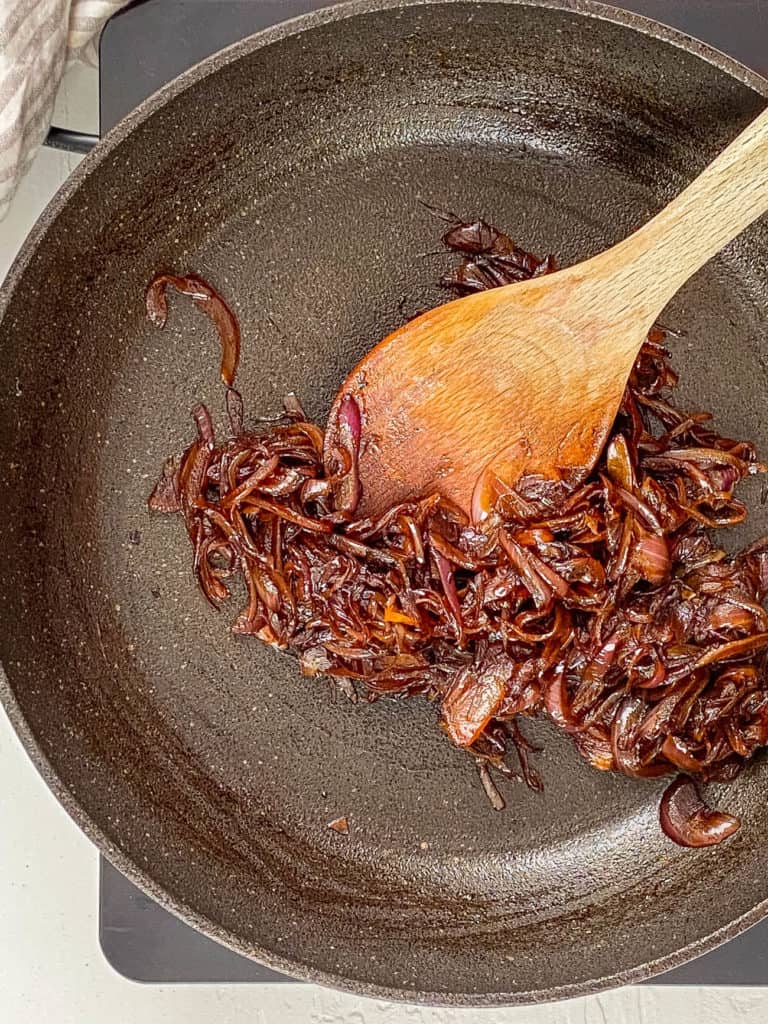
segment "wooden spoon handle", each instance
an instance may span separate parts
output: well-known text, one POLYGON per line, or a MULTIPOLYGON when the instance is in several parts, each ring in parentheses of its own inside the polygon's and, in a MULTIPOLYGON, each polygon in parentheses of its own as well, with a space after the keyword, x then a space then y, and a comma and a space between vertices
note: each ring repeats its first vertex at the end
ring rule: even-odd
POLYGON ((712 257, 768 209, 768 107, 678 196, 645 226, 598 258, 606 260, 601 272, 613 279, 614 294, 621 295, 621 290, 639 316, 653 320, 682 285, 712 257))

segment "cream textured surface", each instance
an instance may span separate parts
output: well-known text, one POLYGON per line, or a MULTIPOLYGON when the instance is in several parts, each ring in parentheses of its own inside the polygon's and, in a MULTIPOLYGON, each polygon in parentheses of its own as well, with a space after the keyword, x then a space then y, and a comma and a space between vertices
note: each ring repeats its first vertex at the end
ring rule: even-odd
MULTIPOLYGON (((560 1004, 507 1010, 449 1010, 376 1002, 305 985, 147 986, 130 982, 117 975, 103 958, 97 939, 97 853, 48 791, 24 753, 5 716, 0 709, 0 1017, 3 1024, 165 1024, 481 1024, 720 1024, 724 1021, 761 1024, 768 1018, 768 985, 764 988, 710 988, 634 987, 560 1004)), ((4 276, 17 249, 42 208, 78 160, 63 153, 42 150, 27 173, 0 228, 0 279, 4 276)), ((95 73, 80 67, 66 74, 55 111, 60 123, 87 131, 95 126, 96 82, 95 73)))

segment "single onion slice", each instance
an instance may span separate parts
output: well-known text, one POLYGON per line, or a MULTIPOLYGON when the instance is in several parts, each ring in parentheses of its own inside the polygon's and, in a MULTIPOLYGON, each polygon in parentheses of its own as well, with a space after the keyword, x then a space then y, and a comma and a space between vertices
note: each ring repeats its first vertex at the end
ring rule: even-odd
POLYGON ((768 631, 749 636, 721 645, 707 652, 698 659, 695 667, 703 667, 713 663, 732 658, 742 657, 768 646, 768 631))
POLYGON ((605 448, 605 456, 606 468, 609 476, 614 483, 622 487, 627 491, 633 492, 636 486, 636 477, 632 459, 626 439, 622 433, 616 433, 605 448))
POLYGON ((454 617, 459 633, 463 631, 463 622, 461 605, 455 581, 453 564, 435 547, 433 553, 443 590, 450 609, 454 617))
POLYGON ((561 664, 555 671, 551 680, 547 685, 544 694, 544 702, 547 713, 559 728, 566 732, 574 731, 578 726, 578 721, 571 709, 564 669, 561 664))
POLYGON ((668 578, 671 566, 668 544, 663 536, 646 532, 637 542, 632 551, 632 564, 645 580, 652 584, 660 584, 668 578))
POLYGON ((661 800, 659 815, 662 829, 669 838, 680 846, 695 848, 717 845, 735 833, 740 828, 740 820, 734 816, 710 809, 701 798, 692 779, 686 775, 680 775, 667 788, 661 800))
POLYGON ((350 516, 353 515, 362 496, 362 490, 359 473, 359 459, 362 430, 362 420, 360 408, 356 400, 352 395, 346 394, 341 400, 335 420, 329 422, 325 440, 325 455, 326 470, 331 481, 337 511, 350 516))
POLYGON ((688 772, 701 772, 702 764, 690 751, 686 742, 675 735, 667 735, 661 747, 661 753, 672 764, 679 769, 688 772))
POLYGON ((179 474, 177 460, 169 457, 164 463, 161 475, 151 493, 148 500, 148 506, 150 511, 168 514, 178 512, 182 509, 179 490, 179 474))
POLYGON ((240 346, 240 331, 238 321, 224 300, 205 280, 194 274, 179 276, 171 274, 159 274, 151 281, 146 293, 146 308, 149 319, 156 327, 163 328, 166 324, 168 312, 166 290, 169 285, 192 299, 210 319, 217 330, 222 350, 220 372, 223 382, 230 388, 233 384, 239 360, 240 346))
POLYGON ((449 736, 457 746, 466 747, 475 742, 499 707, 503 699, 505 691, 505 683, 500 674, 495 672, 485 672, 479 675, 471 669, 460 673, 454 682, 443 702, 443 719, 449 736))
POLYGON ((625 696, 619 705, 613 719, 611 734, 611 745, 615 769, 631 777, 639 774, 640 765, 637 741, 637 733, 642 721, 647 705, 643 697, 636 695, 625 696))

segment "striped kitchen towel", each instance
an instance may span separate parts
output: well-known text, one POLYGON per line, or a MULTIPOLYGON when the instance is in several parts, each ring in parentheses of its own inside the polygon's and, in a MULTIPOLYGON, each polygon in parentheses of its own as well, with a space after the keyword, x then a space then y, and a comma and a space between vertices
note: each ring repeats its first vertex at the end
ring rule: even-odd
POLYGON ((31 162, 48 129, 55 96, 67 60, 80 59, 95 64, 99 34, 106 20, 124 4, 127 0, 0 0, 0 219, 6 212, 18 182, 31 162))

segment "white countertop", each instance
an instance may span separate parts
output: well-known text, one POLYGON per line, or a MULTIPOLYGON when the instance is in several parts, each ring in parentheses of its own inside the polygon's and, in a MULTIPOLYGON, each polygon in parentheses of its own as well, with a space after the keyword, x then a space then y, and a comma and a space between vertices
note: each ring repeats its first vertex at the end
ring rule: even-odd
MULTIPOLYGON (((124 980, 106 962, 99 947, 97 933, 97 852, 50 794, 23 751, 4 713, 0 713, 0 1024, 235 1024, 456 1024, 540 1024, 602 1024, 624 1022, 695 1024, 762 1024, 768 1014, 768 988, 732 988, 632 987, 585 999, 538 1007, 486 1011, 433 1009, 371 1001, 308 985, 142 985, 124 980)), ((34 220, 78 160, 69 154, 43 150, 22 184, 6 220, 0 223, 0 280, 34 220)), ((92 70, 79 69, 67 75, 57 105, 57 123, 87 131, 95 121, 96 77, 92 70)))

